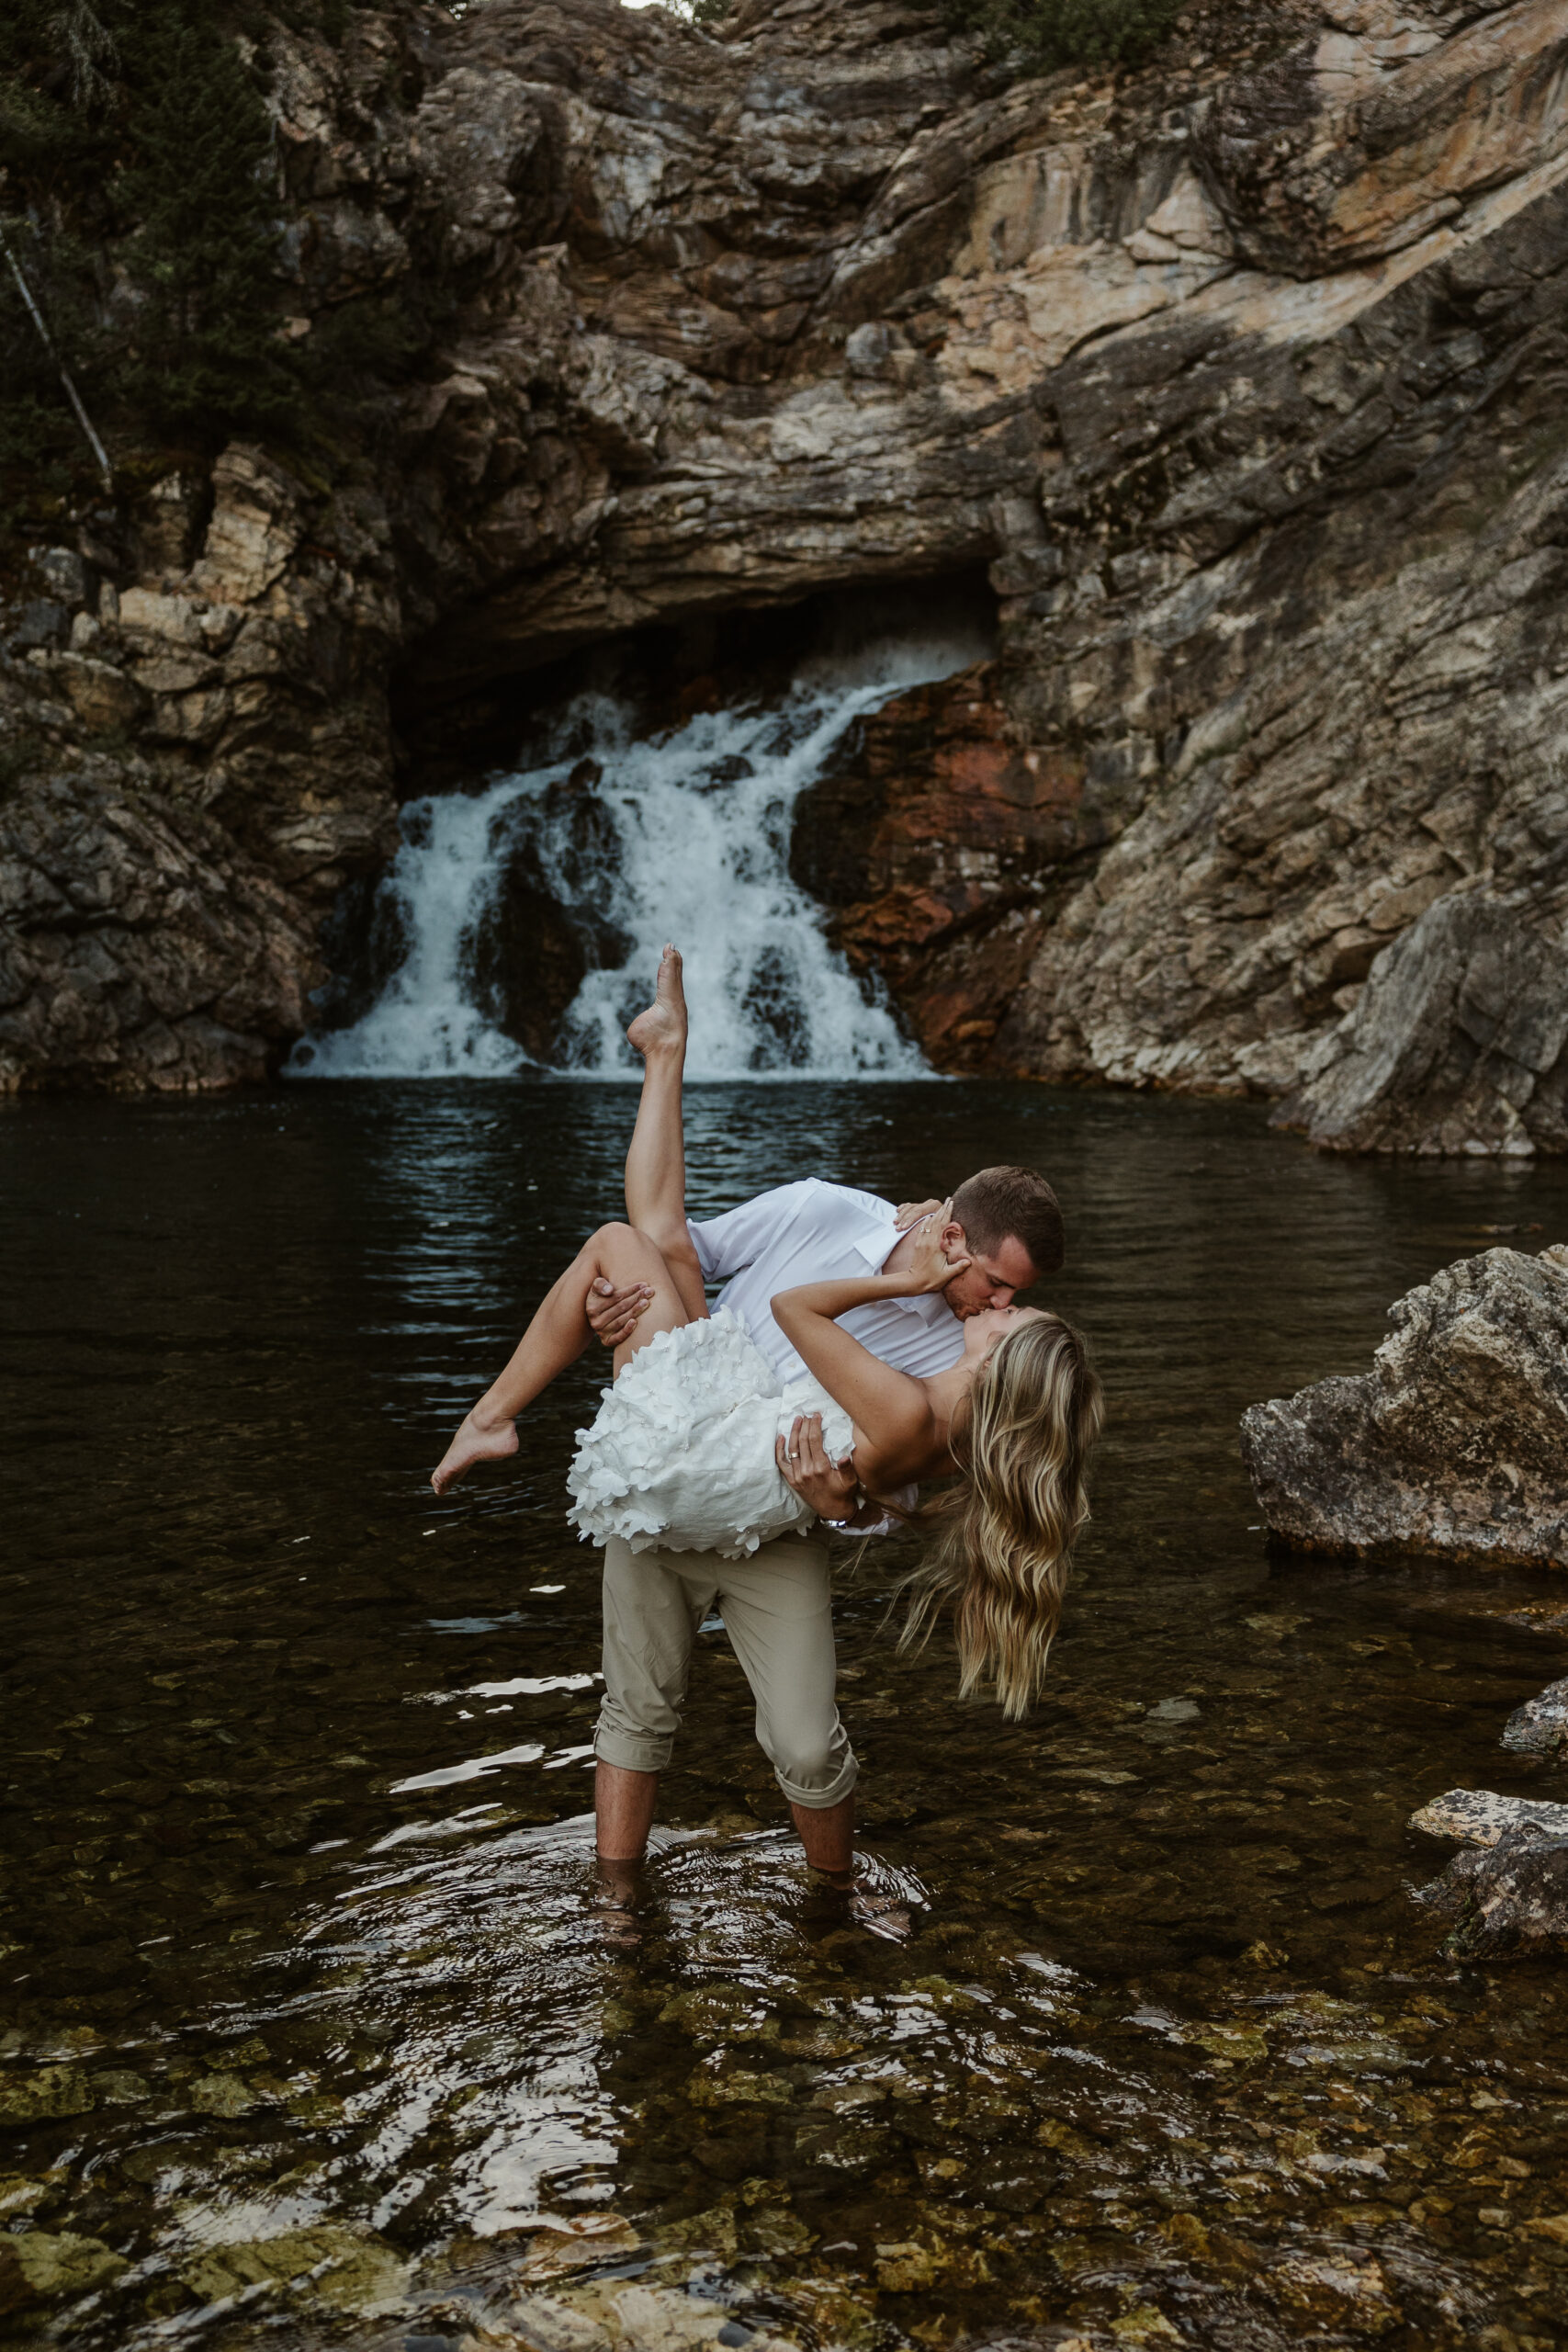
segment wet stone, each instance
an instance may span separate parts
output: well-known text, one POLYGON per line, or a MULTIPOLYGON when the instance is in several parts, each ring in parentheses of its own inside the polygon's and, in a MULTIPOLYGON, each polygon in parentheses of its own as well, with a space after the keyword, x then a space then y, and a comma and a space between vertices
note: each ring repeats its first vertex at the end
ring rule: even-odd
POLYGON ((34 2298, 51 2301, 86 2294, 109 2283, 129 2267, 126 2259, 96 2238, 67 2232, 53 2233, 29 2230, 0 2241, 6 2254, 14 2260, 34 2298))
POLYGON ((738 2069, 720 2075, 694 2077, 689 2094, 694 2106, 704 2108, 750 2104, 785 2107, 793 2103, 795 2088, 787 2077, 774 2074, 760 2074, 738 2069))
POLYGON ((1455 1915, 1455 1922, 1443 1949, 1457 1958, 1474 1959, 1499 1953, 1568 1954, 1568 1837, 1553 1837, 1533 1821, 1506 1830, 1493 1845, 1461 1851, 1439 1878, 1419 1891, 1417 1900, 1442 1913, 1455 1915))
POLYGON ((117 2069, 94 2074, 92 2086, 96 2103, 107 2106, 139 2105, 152 2099, 152 2091, 145 2077, 129 2069, 117 2069))
POLYGON ((526 2281, 566 2276, 584 2267, 635 2253, 641 2242, 637 2230, 615 2215, 594 2215, 563 2227, 545 2228, 532 2241, 520 2275, 526 2281))
POLYGON ((1259 2282, 1263 2291, 1284 2312, 1298 2313, 1319 2324, 1375 2340, 1402 2324, 1403 2314, 1391 2296, 1383 2271, 1375 2259, 1346 2249, 1325 2255, 1297 2256, 1265 2272, 1259 2282))
POLYGON ((1526 1702, 1509 1716, 1502 1736, 1502 1747, 1514 1752, 1555 1755, 1568 1748, 1568 1677, 1549 1685, 1538 1697, 1526 1702))
POLYGON ((17 2129, 49 2119, 77 2116, 91 2111, 96 2100, 89 2078, 77 2068, 56 2065, 22 2075, 0 2071, 0 2129, 17 2129))
POLYGON ((197 2077, 186 2086, 186 2096, 188 2105, 199 2112, 220 2117, 236 2117, 249 2112, 259 2103, 257 2095, 249 2084, 234 2075, 224 2073, 197 2077))
POLYGON ((344 2312, 364 2313, 392 2307, 400 2300, 407 2283, 407 2266, 389 2246, 374 2233, 336 2223, 322 2223, 266 2237, 218 2246, 182 2266, 183 2282, 205 2301, 217 2301, 262 2284, 293 2290, 344 2312))
POLYGON ((1456 1838, 1478 1846, 1495 1846, 1506 1832, 1529 1825, 1549 1835, 1568 1835, 1568 1804, 1501 1795, 1486 1791, 1457 1789, 1429 1802, 1411 1815, 1411 1826, 1431 1836, 1456 1838))

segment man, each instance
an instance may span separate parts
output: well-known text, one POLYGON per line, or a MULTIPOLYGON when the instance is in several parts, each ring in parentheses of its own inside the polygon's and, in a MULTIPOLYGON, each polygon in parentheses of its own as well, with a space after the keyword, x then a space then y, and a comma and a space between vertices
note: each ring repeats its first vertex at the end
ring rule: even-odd
MULTIPOLYGON (((691 1655, 703 1617, 716 1601, 758 1700, 758 1726, 811 1863, 835 1880, 847 1876, 852 1861, 853 1788, 859 1771, 837 1713, 827 1545, 817 1532, 776 1540, 746 1563, 722 1563, 704 1555, 606 1549, 604 1698, 596 1739, 599 1854, 613 1866, 640 1860, 654 1816, 659 1777, 680 1724, 691 1655)), ((716 1217, 684 1226, 705 1283, 723 1283, 717 1305, 737 1314, 783 1383, 806 1369, 772 1315, 772 1298, 793 1284, 905 1268, 914 1257, 917 1226, 941 1214, 943 1255, 969 1262, 942 1291, 852 1309, 843 1321, 863 1345, 894 1367, 922 1378, 950 1367, 963 1352, 961 1324, 1059 1269, 1065 1257, 1061 1213, 1050 1186, 1031 1170, 998 1166, 968 1178, 949 1202, 897 1209, 873 1193, 811 1179, 780 1187, 716 1217)), ((797 1423, 780 1456, 780 1470, 824 1521, 840 1528, 880 1532, 890 1524, 874 1504, 856 1506, 854 1472, 824 1455, 818 1425, 797 1423)), ((640 1309, 639 1292, 600 1283, 587 1317, 607 1347, 629 1336, 640 1309)))

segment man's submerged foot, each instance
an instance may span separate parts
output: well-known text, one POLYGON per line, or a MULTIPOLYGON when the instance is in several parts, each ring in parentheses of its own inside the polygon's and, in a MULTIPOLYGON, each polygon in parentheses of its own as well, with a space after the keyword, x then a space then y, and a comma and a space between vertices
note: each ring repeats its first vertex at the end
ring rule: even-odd
POLYGON ((672 945, 666 945, 661 957, 657 982, 655 1002, 636 1018, 626 1034, 634 1049, 645 1056, 656 1050, 683 1050, 687 1033, 687 1010, 683 994, 682 956, 672 945))
POLYGON ((629 1948, 640 1942, 644 1932, 640 1911, 646 1896, 646 1865, 644 1860, 610 1860, 596 1855, 594 1878, 590 1894, 590 1905, 609 1944, 629 1948))
POLYGON ((480 1429, 470 1413, 463 1421, 430 1482, 434 1493, 442 1495, 479 1461, 505 1459, 517 1453, 519 1442, 515 1423, 509 1420, 495 1428, 480 1429))
POLYGON ((911 1894, 871 1858, 861 1854, 851 1871, 830 1872, 807 1863, 808 1910, 824 1923, 840 1922, 886 1940, 903 1942, 914 1933, 914 1912, 918 1905, 911 1894))

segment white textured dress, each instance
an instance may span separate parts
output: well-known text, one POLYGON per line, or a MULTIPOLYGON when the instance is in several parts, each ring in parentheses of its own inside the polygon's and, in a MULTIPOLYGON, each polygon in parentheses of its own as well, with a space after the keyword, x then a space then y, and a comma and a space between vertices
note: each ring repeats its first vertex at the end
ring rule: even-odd
POLYGON ((829 1457, 840 1460, 853 1442, 851 1419, 808 1374, 782 1384, 738 1317, 721 1307, 711 1318, 660 1333, 633 1358, 604 1395, 593 1425, 581 1432, 567 1482, 573 1500, 567 1514, 585 1540, 603 1544, 612 1536, 623 1537, 633 1550, 712 1551, 726 1558, 742 1558, 773 1537, 811 1525, 815 1513, 778 1474, 773 1443, 798 1414, 820 1413, 829 1457))

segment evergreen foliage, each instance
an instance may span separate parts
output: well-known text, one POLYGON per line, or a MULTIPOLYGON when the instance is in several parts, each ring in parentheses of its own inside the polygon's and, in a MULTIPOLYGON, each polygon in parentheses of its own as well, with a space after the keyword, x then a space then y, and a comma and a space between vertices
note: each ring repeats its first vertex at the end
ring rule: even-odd
POLYGON ((959 28, 981 34, 989 55, 1021 74, 1039 74, 1074 65, 1134 64, 1149 53, 1170 31, 1183 0, 944 0, 948 21, 959 28))
POLYGON ((286 429, 300 421, 300 386, 292 351, 278 338, 276 288, 282 224, 266 115, 236 48, 187 0, 152 9, 136 44, 135 82, 126 117, 132 160, 117 192, 137 227, 125 259, 144 300, 120 382, 124 394, 164 433, 286 429))
MULTIPOLYGON (((427 330, 408 307, 378 297, 344 305, 299 345, 280 333, 288 291, 282 266, 285 216, 265 103, 267 40, 278 22, 338 41, 347 27, 348 0, 0 0, 0 215, 9 244, 96 420, 128 462, 211 451, 236 432, 324 450, 375 378, 406 370, 427 330)), ((0 407, 0 492, 60 492, 85 456, 76 424, 8 268, 0 261, 0 332, 7 356, 0 407)))

